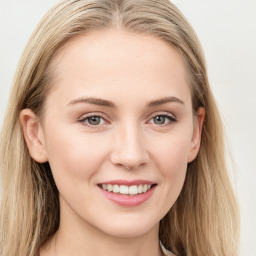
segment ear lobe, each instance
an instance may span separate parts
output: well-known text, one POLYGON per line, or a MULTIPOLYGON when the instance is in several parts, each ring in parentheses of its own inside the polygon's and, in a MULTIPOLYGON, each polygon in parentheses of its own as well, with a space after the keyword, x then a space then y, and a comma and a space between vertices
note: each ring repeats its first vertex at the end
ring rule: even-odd
POLYGON ((205 117, 205 109, 202 107, 200 107, 197 111, 197 113, 195 118, 193 134, 191 142, 191 148, 188 157, 188 163, 193 161, 196 157, 198 153, 200 147, 202 130, 203 124, 205 117))
POLYGON ((28 109, 23 109, 20 113, 20 120, 22 127, 25 140, 31 157, 36 161, 40 163, 44 163, 44 162, 48 161, 47 153, 45 145, 43 130, 38 118, 32 110, 28 109))

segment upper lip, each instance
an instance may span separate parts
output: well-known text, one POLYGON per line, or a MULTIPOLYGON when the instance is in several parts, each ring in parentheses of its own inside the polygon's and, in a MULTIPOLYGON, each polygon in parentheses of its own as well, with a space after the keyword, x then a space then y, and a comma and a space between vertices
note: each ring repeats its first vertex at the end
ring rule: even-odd
POLYGON ((147 184, 152 185, 157 183, 151 181, 139 179, 135 180, 113 180, 105 181, 98 184, 109 184, 116 185, 114 184, 119 185, 125 185, 130 186, 134 185, 147 184))

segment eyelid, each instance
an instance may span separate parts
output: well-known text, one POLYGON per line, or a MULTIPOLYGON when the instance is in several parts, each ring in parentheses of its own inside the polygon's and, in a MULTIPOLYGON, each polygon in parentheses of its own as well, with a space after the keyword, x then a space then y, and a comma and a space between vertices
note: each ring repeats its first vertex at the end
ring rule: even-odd
POLYGON ((149 118, 150 119, 151 119, 157 116, 166 116, 174 119, 177 120, 176 116, 173 114, 169 112, 161 111, 160 112, 156 112, 150 115, 149 118))
POLYGON ((167 116, 165 117, 170 118, 170 120, 169 118, 170 122, 166 124, 159 125, 155 124, 154 125, 158 127, 164 126, 168 126, 178 121, 177 120, 177 119, 175 115, 170 113, 171 112, 167 112, 162 111, 158 112, 157 112, 151 115, 150 116, 147 122, 149 122, 154 118, 158 116, 167 116))
POLYGON ((110 123, 108 119, 105 114, 104 114, 100 112, 89 112, 91 113, 84 114, 78 118, 77 119, 78 122, 82 123, 82 125, 90 127, 94 127, 92 128, 96 129, 100 127, 105 125, 106 124, 96 125, 92 125, 85 123, 86 119, 92 117, 96 116, 102 118, 105 122, 106 123, 110 123))
MULTIPOLYGON (((95 129, 99 128, 108 124, 110 124, 109 118, 103 113, 101 112, 91 112, 84 114, 78 118, 77 119, 78 122, 85 126, 94 128, 95 129), (84 122, 87 120, 85 119, 96 116, 101 118, 104 120, 104 124, 95 125, 91 125, 87 123, 84 122)), ((171 125, 172 123, 177 122, 177 119, 175 115, 169 112, 163 111, 159 111, 161 112, 156 112, 148 116, 147 120, 149 120, 145 123, 149 123, 154 117, 161 116, 165 116, 168 118, 170 118, 168 123, 166 124, 158 125, 160 124, 154 124, 159 127, 171 125)))

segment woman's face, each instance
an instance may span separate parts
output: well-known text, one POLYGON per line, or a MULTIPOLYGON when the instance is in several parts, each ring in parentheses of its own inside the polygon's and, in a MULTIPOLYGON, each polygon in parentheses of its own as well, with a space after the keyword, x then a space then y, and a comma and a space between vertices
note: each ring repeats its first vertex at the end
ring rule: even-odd
POLYGON ((56 80, 52 90, 47 97, 45 114, 39 126, 39 139, 43 149, 39 155, 49 162, 59 192, 61 212, 61 224, 69 228, 85 228, 117 237, 130 237, 139 236, 158 229, 159 221, 165 216, 176 200, 182 188, 186 174, 187 164, 195 158, 198 151, 200 140, 200 128, 203 118, 202 112, 198 111, 198 115, 193 120, 190 92, 182 59, 176 50, 165 42, 150 35, 145 35, 117 30, 107 30, 78 37, 67 43, 54 60, 56 80))

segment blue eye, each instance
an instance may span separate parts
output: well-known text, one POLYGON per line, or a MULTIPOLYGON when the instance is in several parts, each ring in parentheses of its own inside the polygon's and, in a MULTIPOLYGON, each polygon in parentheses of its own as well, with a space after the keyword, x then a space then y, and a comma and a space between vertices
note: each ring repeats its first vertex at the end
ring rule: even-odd
POLYGON ((167 114, 163 115, 158 115, 154 116, 151 120, 153 121, 150 121, 157 125, 164 125, 169 124, 173 122, 176 122, 176 119, 172 116, 166 115, 167 114))
POLYGON ((98 125, 102 122, 101 121, 102 118, 98 116, 90 116, 92 117, 87 117, 86 120, 90 125, 98 125))
POLYGON ((93 116, 88 116, 83 118, 78 121, 85 124, 83 125, 92 126, 96 126, 101 125, 105 123, 105 120, 100 116, 95 115, 93 116))

